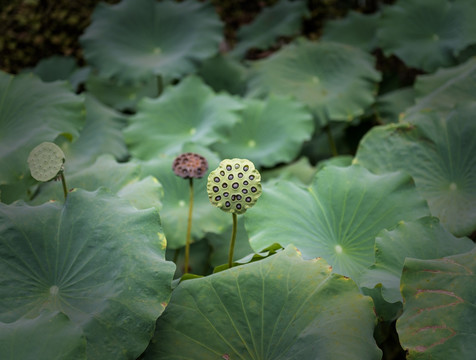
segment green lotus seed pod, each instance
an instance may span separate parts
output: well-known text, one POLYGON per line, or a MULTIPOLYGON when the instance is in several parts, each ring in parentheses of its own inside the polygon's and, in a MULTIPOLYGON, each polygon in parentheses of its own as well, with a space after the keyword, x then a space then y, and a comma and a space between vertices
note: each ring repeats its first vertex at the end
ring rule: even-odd
POLYGON ((64 169, 65 156, 60 147, 53 143, 49 142, 43 142, 31 151, 28 158, 28 162, 31 174, 33 178, 39 181, 46 182, 55 179, 64 169))
POLYGON ((218 168, 211 172, 208 177, 207 190, 210 202, 215 206, 226 212, 241 214, 254 205, 262 192, 260 173, 256 170, 253 163, 247 159, 225 159, 219 164, 218 168))

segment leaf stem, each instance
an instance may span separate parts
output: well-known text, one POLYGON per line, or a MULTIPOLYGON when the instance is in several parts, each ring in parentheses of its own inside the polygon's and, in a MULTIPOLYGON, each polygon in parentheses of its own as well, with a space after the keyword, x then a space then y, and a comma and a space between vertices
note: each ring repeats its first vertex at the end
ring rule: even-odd
POLYGON ((65 200, 66 200, 68 192, 67 188, 66 183, 65 177, 63 171, 60 172, 60 176, 62 183, 62 184, 64 195, 65 200))
POLYGON ((232 213, 233 221, 232 234, 231 238, 230 245, 228 260, 228 268, 230 268, 232 267, 233 259, 234 248, 235 244, 237 228, 237 217, 236 213, 232 213))
POLYGON ((337 149, 335 143, 330 126, 328 125, 327 124, 324 128, 327 134, 330 147, 332 154, 334 157, 339 155, 338 154, 337 149))
POLYGON ((189 207, 188 222, 186 238, 185 252, 184 267, 184 273, 188 273, 189 265, 191 235, 192 221, 192 214, 194 197, 193 182, 193 178, 189 178, 189 184, 190 194, 189 207))

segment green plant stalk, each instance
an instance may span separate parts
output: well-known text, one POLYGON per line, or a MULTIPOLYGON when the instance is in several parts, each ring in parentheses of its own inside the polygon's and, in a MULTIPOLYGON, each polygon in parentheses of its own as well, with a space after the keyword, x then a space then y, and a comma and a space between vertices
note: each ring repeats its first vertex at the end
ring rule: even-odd
POLYGON ((237 226, 237 217, 236 213, 232 213, 233 221, 232 234, 230 244, 228 260, 228 268, 231 268, 232 266, 233 260, 233 256, 236 238, 237 226))
POLYGON ((63 171, 61 171, 60 174, 60 176, 62 184, 64 195, 65 200, 66 200, 68 192, 67 188, 66 183, 65 177, 63 171))
POLYGON ((336 156, 338 156, 338 154, 334 139, 329 125, 325 125, 325 130, 327 134, 330 147, 332 155, 335 157, 336 156))
POLYGON ((191 235, 192 221, 192 214, 194 198, 193 183, 193 178, 189 178, 189 184, 190 194, 189 207, 188 222, 186 238, 185 252, 184 265, 184 273, 188 273, 189 266, 190 250, 191 235))

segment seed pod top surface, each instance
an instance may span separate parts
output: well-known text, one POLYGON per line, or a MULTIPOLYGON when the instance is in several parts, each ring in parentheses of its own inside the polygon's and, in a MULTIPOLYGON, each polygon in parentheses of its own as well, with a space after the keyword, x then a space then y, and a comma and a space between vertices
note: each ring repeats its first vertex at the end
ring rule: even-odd
POLYGON ((172 168, 175 174, 183 178, 202 178, 205 174, 208 169, 208 163, 206 159, 202 156, 198 154, 189 152, 180 155, 175 158, 173 163, 172 168))
POLYGON ((246 210, 254 205, 262 192, 260 173, 255 169, 254 165, 251 161, 244 159, 238 159, 226 159, 221 162, 217 169, 211 172, 208 177, 207 190, 210 202, 224 211, 239 214, 243 214, 246 210))
POLYGON ((27 161, 33 178, 39 181, 46 182, 52 180, 58 176, 64 169, 65 156, 60 147, 53 143, 49 142, 43 142, 34 148, 30 153, 27 161))

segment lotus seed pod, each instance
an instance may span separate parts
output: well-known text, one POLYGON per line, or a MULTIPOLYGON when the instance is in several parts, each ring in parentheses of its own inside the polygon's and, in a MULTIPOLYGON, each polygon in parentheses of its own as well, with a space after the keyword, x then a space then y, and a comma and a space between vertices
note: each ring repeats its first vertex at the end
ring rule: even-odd
POLYGON ((220 163, 218 168, 211 172, 208 177, 207 190, 210 202, 215 206, 226 212, 241 214, 254 205, 262 192, 260 173, 255 169, 254 165, 251 161, 244 159, 238 159, 225 159, 220 163))
POLYGON ((202 178, 205 174, 208 169, 208 163, 206 159, 202 156, 198 154, 189 152, 180 155, 175 158, 173 163, 172 168, 175 174, 183 178, 202 178))
POLYGON ((27 161, 33 178, 39 181, 46 182, 55 179, 64 169, 65 156, 60 147, 53 143, 49 142, 43 142, 34 148, 30 153, 27 161))

